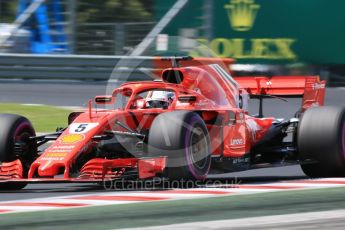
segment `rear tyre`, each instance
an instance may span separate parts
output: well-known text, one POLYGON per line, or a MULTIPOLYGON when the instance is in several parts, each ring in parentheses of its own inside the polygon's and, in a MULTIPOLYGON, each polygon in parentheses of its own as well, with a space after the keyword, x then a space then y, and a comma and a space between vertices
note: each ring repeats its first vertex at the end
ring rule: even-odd
MULTIPOLYGON (((28 141, 29 136, 35 136, 35 131, 28 119, 24 117, 18 115, 10 114, 0 114, 0 162, 10 162, 15 160, 20 159, 23 167, 24 175, 22 176, 26 177, 29 168, 35 157, 37 153, 37 148, 35 144, 28 141), (15 147, 16 143, 22 143, 22 151, 16 151, 15 147)), ((23 188, 28 184, 24 183, 18 183, 11 182, 7 183, 0 183, 0 190, 18 190, 23 188)))
POLYGON ((345 109, 341 107, 327 106, 322 107, 309 108, 302 116, 299 126, 297 137, 298 149, 301 158, 304 162, 308 162, 309 159, 311 163, 301 164, 301 167, 305 174, 310 177, 334 177, 345 176, 345 109))
POLYGON ((211 160, 210 140, 207 128, 204 122, 200 116, 194 112, 182 111, 175 111, 161 114, 155 118, 150 129, 148 141, 148 153, 157 156, 167 156, 167 166, 163 176, 173 180, 189 179, 194 180, 205 180, 208 174, 210 168, 211 160))

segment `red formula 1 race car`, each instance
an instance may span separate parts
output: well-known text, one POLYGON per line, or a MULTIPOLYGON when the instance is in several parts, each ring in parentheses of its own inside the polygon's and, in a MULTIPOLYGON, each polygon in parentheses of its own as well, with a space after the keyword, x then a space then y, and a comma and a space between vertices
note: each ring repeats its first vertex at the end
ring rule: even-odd
POLYGON ((244 77, 232 78, 230 70, 211 60, 192 59, 187 57, 175 57, 158 60, 167 65, 172 61, 172 66, 159 70, 160 80, 127 83, 114 90, 111 95, 97 96, 90 103, 87 111, 70 113, 68 127, 52 134, 37 136, 30 122, 26 118, 16 115, 0 114, 0 187, 4 189, 20 189, 28 183, 49 182, 101 182, 105 180, 134 179, 143 180, 158 177, 174 180, 182 179, 204 180, 210 172, 224 173, 250 169, 263 166, 273 166, 291 163, 300 164, 304 172, 311 177, 344 175, 345 135, 345 114, 343 108, 331 107, 324 107, 325 82, 314 76, 278 77, 244 77), (302 105, 295 117, 284 120, 263 116, 262 101, 268 97, 303 97, 302 105), (250 116, 248 110, 248 102, 249 98, 258 98, 260 103, 259 115, 250 116), (48 142, 53 142, 44 151, 37 151, 38 147, 48 142))

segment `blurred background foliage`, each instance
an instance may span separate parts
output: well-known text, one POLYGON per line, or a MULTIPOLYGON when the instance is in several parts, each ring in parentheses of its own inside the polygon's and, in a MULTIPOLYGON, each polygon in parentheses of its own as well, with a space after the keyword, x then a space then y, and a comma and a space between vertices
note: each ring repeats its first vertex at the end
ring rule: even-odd
POLYGON ((114 22, 137 21, 152 21, 153 15, 153 4, 154 0, 106 0, 102 1, 96 0, 79 0, 77 8, 77 14, 78 22, 82 23, 105 22, 114 22))
POLYGON ((0 0, 0 22, 3 23, 12 23, 15 18, 18 2, 15 0, 0 0))
POLYGON ((133 21, 131 22, 140 21, 151 21, 153 17, 153 0, 105 0, 101 1, 97 0, 79 0, 77 7, 77 17, 79 23, 108 22, 116 22, 133 21))
MULTIPOLYGON (((145 22, 153 20, 154 0, 101 0, 103 1, 95 0, 78 0, 77 3, 77 21, 80 23, 109 22, 125 22, 130 21, 145 22)), ((18 0, 0 0, 0 22, 5 23, 10 23, 15 20, 18 3, 18 0)), ((68 0, 64 1, 69 4, 68 0)))

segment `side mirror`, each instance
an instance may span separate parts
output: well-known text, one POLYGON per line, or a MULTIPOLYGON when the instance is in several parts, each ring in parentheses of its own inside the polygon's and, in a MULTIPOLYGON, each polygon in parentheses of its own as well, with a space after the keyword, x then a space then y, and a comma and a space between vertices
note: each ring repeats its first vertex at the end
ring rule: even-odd
POLYGON ((96 96, 95 99, 95 103, 98 104, 113 104, 115 102, 115 98, 112 96, 106 95, 102 95, 104 96, 96 96))
POLYGON ((183 102, 195 102, 197 100, 196 96, 190 95, 182 95, 184 96, 179 96, 178 99, 178 101, 183 102))

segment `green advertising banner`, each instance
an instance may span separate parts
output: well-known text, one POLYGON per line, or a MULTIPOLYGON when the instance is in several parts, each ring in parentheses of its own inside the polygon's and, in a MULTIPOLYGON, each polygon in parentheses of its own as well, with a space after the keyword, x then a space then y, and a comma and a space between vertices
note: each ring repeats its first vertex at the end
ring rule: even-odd
MULTIPOLYGON (((315 64, 345 64, 345 0, 213 0, 210 8, 201 0, 189 0, 188 4, 169 25, 163 33, 179 36, 182 29, 193 28, 197 31, 196 39, 202 44, 206 45, 218 56, 236 58, 238 62, 263 63, 278 63, 305 62, 315 64), (211 19, 212 28, 205 29, 206 19, 211 19)), ((164 14, 164 9, 168 9, 175 1, 171 0, 157 0, 156 7, 158 20, 164 14)), ((201 54, 197 48, 190 52, 195 55, 201 54)))

